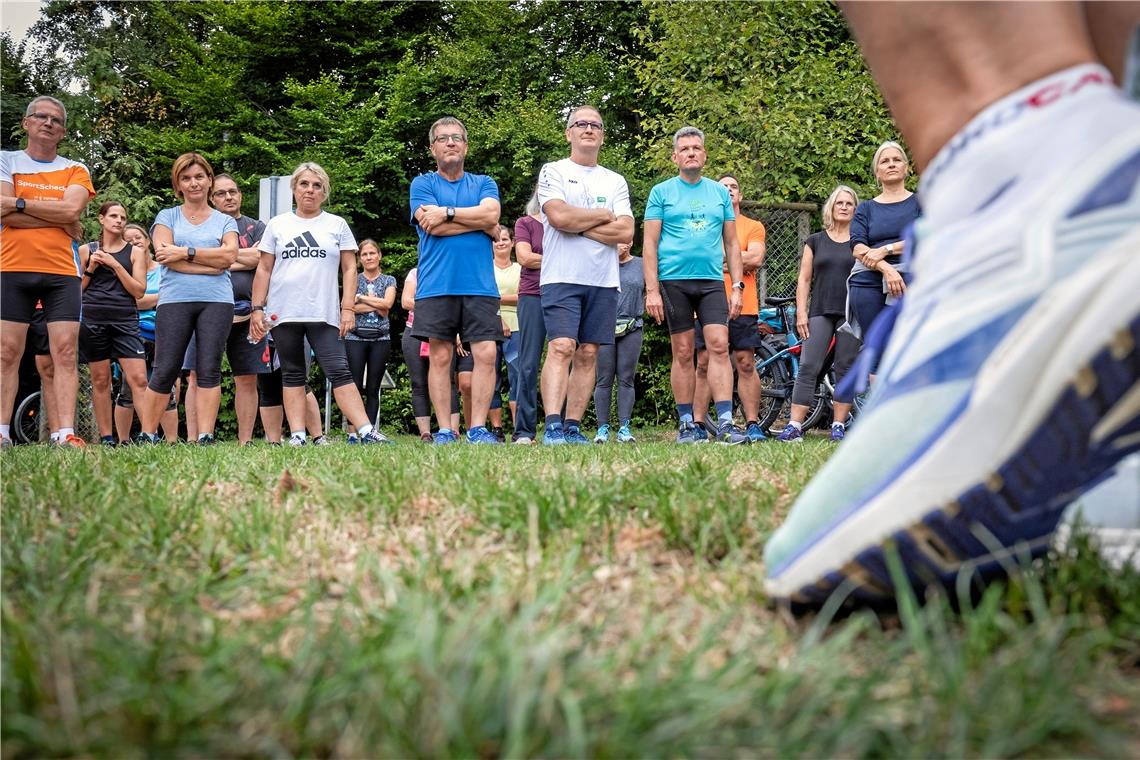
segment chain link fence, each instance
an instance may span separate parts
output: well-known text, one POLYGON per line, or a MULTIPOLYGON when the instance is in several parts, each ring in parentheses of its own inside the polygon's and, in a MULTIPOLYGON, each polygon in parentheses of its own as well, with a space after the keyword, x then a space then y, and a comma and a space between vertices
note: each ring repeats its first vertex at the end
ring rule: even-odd
POLYGON ((795 295, 800 261, 805 241, 812 231, 813 222, 818 213, 818 205, 809 203, 761 204, 744 200, 741 205, 745 214, 762 222, 766 229, 766 248, 765 265, 758 274, 758 285, 761 304, 766 297, 787 297, 795 295))

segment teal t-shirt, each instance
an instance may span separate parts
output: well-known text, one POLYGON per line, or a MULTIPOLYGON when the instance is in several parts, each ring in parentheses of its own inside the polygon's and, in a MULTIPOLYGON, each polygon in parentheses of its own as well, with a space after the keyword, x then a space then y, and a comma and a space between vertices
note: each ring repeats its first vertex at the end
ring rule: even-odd
POLYGON ((658 275, 660 280, 704 279, 721 281, 723 277, 723 226, 725 221, 736 220, 728 190, 717 182, 703 176, 697 184, 688 184, 679 176, 658 184, 652 188, 647 204, 644 220, 661 220, 662 227, 658 248, 658 275))

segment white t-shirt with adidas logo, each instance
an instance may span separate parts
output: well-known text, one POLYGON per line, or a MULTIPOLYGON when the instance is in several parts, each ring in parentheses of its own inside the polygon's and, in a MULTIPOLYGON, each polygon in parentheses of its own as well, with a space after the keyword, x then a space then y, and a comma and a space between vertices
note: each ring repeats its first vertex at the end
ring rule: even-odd
POLYGON ((290 211, 270 219, 258 246, 260 252, 274 255, 275 261, 268 294, 266 312, 277 316, 276 323, 295 322, 322 322, 339 327, 340 307, 339 275, 342 250, 356 252, 358 245, 344 218, 325 212, 314 218, 303 218, 290 211))

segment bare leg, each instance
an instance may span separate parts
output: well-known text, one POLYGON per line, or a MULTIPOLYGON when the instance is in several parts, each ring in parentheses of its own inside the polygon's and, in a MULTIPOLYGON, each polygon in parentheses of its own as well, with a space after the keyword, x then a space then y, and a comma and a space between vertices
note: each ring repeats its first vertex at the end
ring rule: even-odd
MULTIPOLYGON (((221 398, 221 386, 209 389, 197 388, 195 407, 197 411, 198 434, 213 434, 221 398)), ((190 440, 197 440, 195 437, 190 440)))
POLYGON ((671 385, 676 405, 689 403, 693 400, 695 387, 694 348, 694 329, 683 332, 671 334, 670 338, 672 354, 670 373, 671 385))
POLYGON ((597 344, 584 343, 579 345, 575 352, 571 369, 567 391, 566 410, 567 418, 575 420, 581 420, 591 399, 596 382, 596 376, 597 344))
POLYGON ((79 322, 49 322, 47 326, 51 353, 55 370, 54 379, 54 392, 60 428, 74 428, 75 410, 78 393, 78 371, 77 358, 79 322))
POLYGON ((304 386, 291 387, 287 386, 282 388, 285 415, 289 425, 290 432, 306 430, 306 390, 304 386))
POLYGON ((753 422, 758 420, 761 389, 759 378, 755 368, 755 356, 751 350, 733 351, 733 358, 736 366, 737 388, 745 416, 746 422, 753 422))
POLYGON ((472 378, 473 372, 469 371, 465 371, 456 373, 456 381, 460 398, 462 417, 466 422, 468 429, 474 426, 472 422, 472 378))
POLYGON ((324 434, 323 425, 323 419, 320 410, 319 403, 315 394, 311 391, 307 391, 305 398, 306 402, 305 409, 305 419, 306 427, 310 435, 314 437, 319 437, 324 434))
POLYGON ((238 427, 238 442, 244 444, 251 441, 257 414, 257 402, 258 396, 256 375, 242 375, 234 377, 235 385, 235 409, 238 427))
MULTIPOLYGON (((142 397, 147 387, 146 364, 143 359, 118 359, 123 375, 123 381, 129 388, 133 399, 142 397)), ((115 405, 114 410, 114 418, 118 441, 128 441, 134 410, 130 408, 125 409, 115 405)))
MULTIPOLYGON (((833 424, 838 423, 846 424, 848 418, 854 404, 837 402, 833 401, 833 424)), ((804 407, 805 411, 805 419, 806 417, 806 407, 804 407)))
POLYGON ((448 429, 451 419, 451 375, 452 357, 454 350, 454 341, 431 338, 429 342, 429 365, 428 382, 429 394, 436 417, 437 423, 441 429, 448 429))
POLYGON ((962 127, 989 104, 1042 77, 1079 64, 1096 62, 1096 54, 1088 37, 1081 6, 1068 2, 923 3, 841 2, 841 6, 897 124, 912 150, 917 168, 923 170, 941 147, 962 127))
POLYGON ((281 442, 283 416, 284 412, 283 406, 262 406, 259 410, 263 428, 267 442, 276 443, 281 442))
POLYGON ((692 398, 694 423, 699 425, 703 422, 707 414, 711 400, 707 377, 709 356, 707 349, 701 349, 697 354, 693 397, 692 398))
POLYGON ((25 347, 28 324, 4 320, 0 325, 0 424, 10 425, 19 384, 19 368, 25 347))
POLYGON ((418 433, 421 437, 424 435, 430 435, 431 431, 431 420, 430 416, 419 416, 414 418, 418 433))
POLYGON ((184 396, 184 400, 187 434, 187 439, 192 442, 196 441, 199 433, 199 429, 197 395, 197 376, 196 371, 190 371, 186 389, 184 396))
POLYGON ((129 441, 131 427, 135 414, 134 407, 125 407, 115 404, 113 414, 116 439, 121 443, 129 441))
POLYGON ((364 402, 354 382, 334 388, 332 392, 337 405, 346 419, 358 430, 363 427, 370 424, 364 402))
POLYGON ((470 423, 470 427, 480 427, 486 424, 491 397, 495 389, 495 362, 497 358, 497 347, 495 341, 478 341, 471 344, 475 367, 472 375, 472 405, 470 423))
POLYGON ((732 401, 733 378, 732 368, 728 354, 728 328, 724 325, 704 325, 704 333, 705 341, 709 355, 708 380, 711 394, 714 402, 732 401))
POLYGON ((566 399, 570 364, 575 354, 576 340, 563 337, 550 340, 546 358, 542 368, 540 382, 543 408, 550 413, 560 412, 566 399))
POLYGON ((36 367, 41 380, 41 397, 46 413, 49 432, 57 432, 59 428, 58 407, 55 396, 54 375, 54 365, 50 355, 37 355, 35 359, 36 367))
POLYGON ((112 417, 111 396, 112 374, 109 360, 89 363, 91 386, 92 404, 98 435, 102 438, 112 434, 112 417))

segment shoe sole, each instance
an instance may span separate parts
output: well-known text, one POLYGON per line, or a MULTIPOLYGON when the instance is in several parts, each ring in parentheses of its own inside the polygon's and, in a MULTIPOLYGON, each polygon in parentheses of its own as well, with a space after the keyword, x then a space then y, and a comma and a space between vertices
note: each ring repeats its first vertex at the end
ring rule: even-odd
POLYGON ((823 602, 842 584, 855 600, 874 602, 894 597, 886 552, 897 551, 911 586, 941 585, 951 589, 963 574, 986 578, 1006 574, 1022 560, 1045 554, 1064 509, 1115 463, 1140 446, 1140 294, 1140 227, 1133 225, 1106 252, 1091 256, 1085 267, 1046 289, 1014 328, 1001 341, 975 381, 959 414, 919 448, 917 457, 890 476, 881 491, 844 514, 800 554, 772 572, 764 586, 771 597, 814 606, 823 602))

